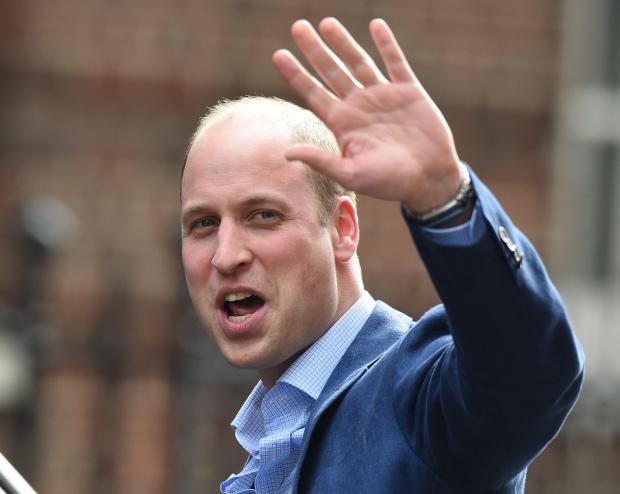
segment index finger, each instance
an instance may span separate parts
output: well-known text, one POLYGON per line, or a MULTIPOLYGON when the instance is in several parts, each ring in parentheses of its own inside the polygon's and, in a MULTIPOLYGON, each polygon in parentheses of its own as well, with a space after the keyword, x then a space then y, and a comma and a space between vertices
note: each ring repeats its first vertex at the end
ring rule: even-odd
POLYGON ((344 97, 356 88, 362 87, 352 76, 348 69, 345 65, 325 42, 310 23, 306 20, 298 20, 293 25, 291 29, 292 38, 307 60, 321 78, 324 83, 339 97, 344 97))
POLYGON ((323 86, 316 78, 311 75, 292 53, 285 49, 280 49, 273 54, 272 60, 276 69, 297 95, 303 99, 311 110, 320 118, 325 121, 333 104, 338 101, 336 97, 323 86))

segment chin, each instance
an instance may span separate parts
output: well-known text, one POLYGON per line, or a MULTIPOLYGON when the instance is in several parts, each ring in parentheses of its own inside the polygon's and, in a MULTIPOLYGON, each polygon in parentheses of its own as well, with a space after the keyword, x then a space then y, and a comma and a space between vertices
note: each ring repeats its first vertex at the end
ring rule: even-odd
POLYGON ((239 359, 232 359, 226 358, 227 362, 233 367, 237 369, 244 370, 248 370, 257 371, 263 367, 251 361, 239 359))
POLYGON ((233 367, 240 369, 259 371, 265 368, 271 366, 267 363, 266 365, 264 360, 259 357, 253 357, 245 355, 241 355, 233 352, 232 354, 223 353, 225 360, 233 367))

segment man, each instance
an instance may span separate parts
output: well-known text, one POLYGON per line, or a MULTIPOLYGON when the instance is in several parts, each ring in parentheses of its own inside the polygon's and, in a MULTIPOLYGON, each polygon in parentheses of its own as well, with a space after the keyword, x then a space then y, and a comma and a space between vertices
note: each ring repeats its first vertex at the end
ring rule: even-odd
POLYGON ((448 125, 411 70, 386 22, 373 20, 369 30, 389 75, 389 81, 337 20, 328 17, 318 25, 322 38, 307 21, 297 21, 291 29, 295 42, 326 85, 313 78, 289 52, 280 49, 272 58, 278 71, 336 138, 308 112, 276 99, 249 98, 221 104, 203 119, 190 144, 182 181, 183 260, 190 294, 199 316, 227 360, 234 366, 258 370, 260 381, 233 422, 237 439, 250 455, 242 471, 222 483, 221 493, 523 493, 526 467, 557 432, 578 395, 582 374, 582 356, 558 296, 535 252, 473 172, 460 163, 448 125), (348 190, 402 203, 403 215, 443 303, 414 322, 364 292, 356 251, 359 236, 354 197, 348 190))

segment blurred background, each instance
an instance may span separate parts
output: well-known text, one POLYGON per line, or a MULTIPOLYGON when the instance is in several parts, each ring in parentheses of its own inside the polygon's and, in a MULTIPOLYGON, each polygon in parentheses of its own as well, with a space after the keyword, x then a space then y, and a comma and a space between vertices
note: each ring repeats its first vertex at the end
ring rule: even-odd
MULTIPOLYGON (((528 493, 618 494, 620 480, 620 3, 615 0, 523 0, 516 2, 485 0, 344 0, 337 2, 297 0, 25 0, 0 3, 0 449, 42 494, 139 494, 216 492, 219 482, 241 467, 244 457, 228 425, 256 379, 255 374, 231 369, 223 362, 192 315, 180 264, 178 207, 179 174, 187 141, 205 108, 220 98, 252 93, 295 99, 271 68, 270 55, 278 47, 291 47, 287 29, 300 16, 316 21, 327 15, 337 15, 368 48, 367 21, 379 15, 392 25, 416 72, 451 124, 462 159, 472 164, 539 249, 559 286, 588 355, 588 372, 582 398, 556 441, 535 462, 529 473, 528 493)), ((360 254, 369 291, 416 318, 438 300, 393 205, 361 198, 362 240, 360 254)))

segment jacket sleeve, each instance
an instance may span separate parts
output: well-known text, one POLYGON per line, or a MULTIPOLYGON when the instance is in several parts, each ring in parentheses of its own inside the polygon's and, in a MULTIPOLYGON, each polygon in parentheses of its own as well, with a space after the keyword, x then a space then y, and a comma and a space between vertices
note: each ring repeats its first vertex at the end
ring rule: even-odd
POLYGON ((472 181, 477 197, 478 214, 473 220, 485 223, 470 245, 448 245, 433 241, 404 214, 415 243, 446 310, 434 310, 424 317, 402 344, 394 381, 394 407, 403 432, 418 456, 444 478, 455 479, 479 490, 499 489, 517 477, 556 434, 577 398, 583 375, 583 354, 570 325, 566 311, 533 246, 513 224, 491 193, 472 172, 472 181), (420 345, 421 340, 429 348, 423 377, 414 374, 419 363, 411 361, 411 355, 420 355, 419 349, 412 349, 407 345, 420 345), (448 326, 451 337, 437 338, 439 328, 448 326))

